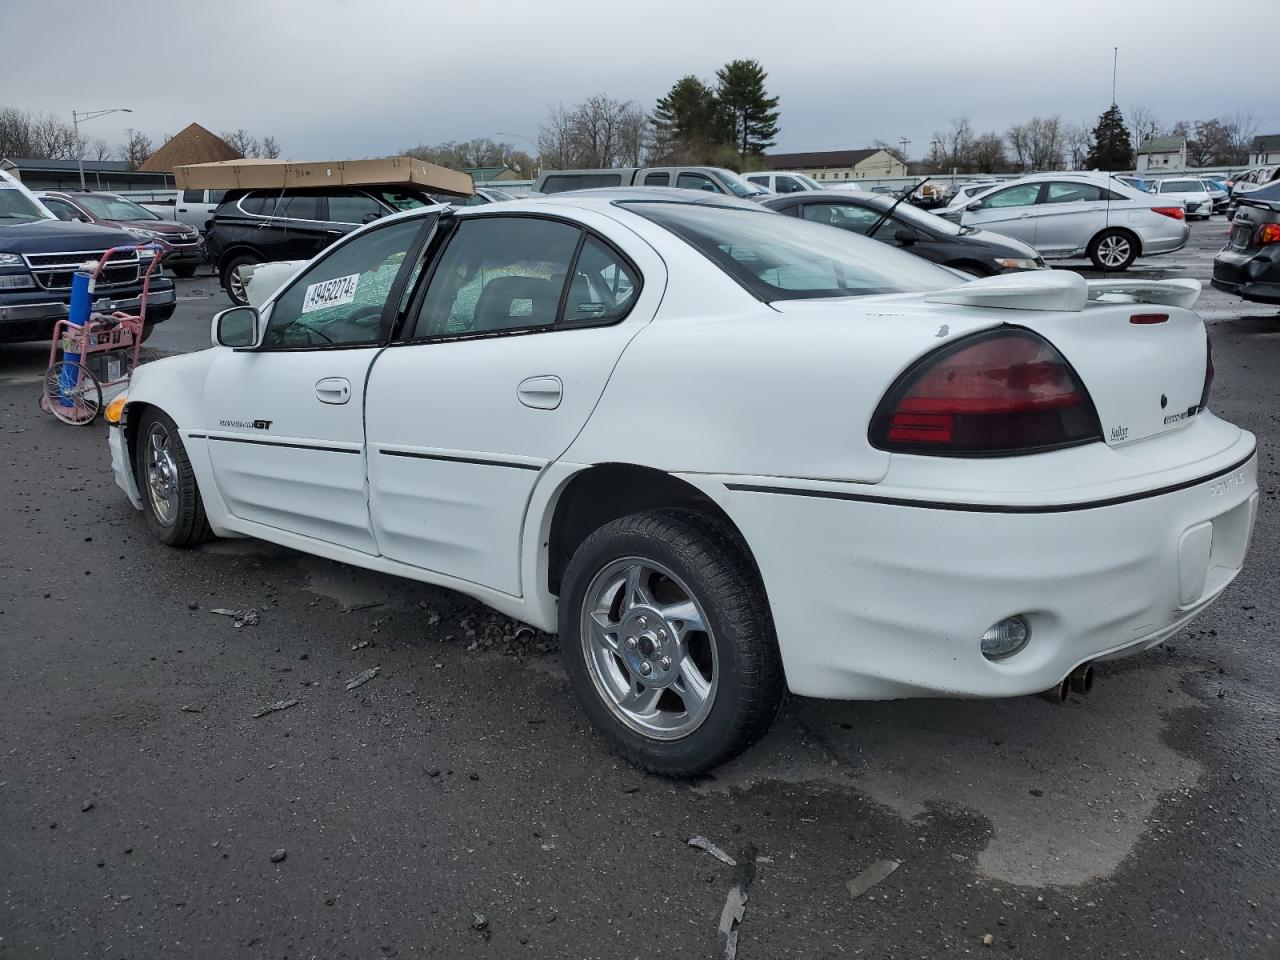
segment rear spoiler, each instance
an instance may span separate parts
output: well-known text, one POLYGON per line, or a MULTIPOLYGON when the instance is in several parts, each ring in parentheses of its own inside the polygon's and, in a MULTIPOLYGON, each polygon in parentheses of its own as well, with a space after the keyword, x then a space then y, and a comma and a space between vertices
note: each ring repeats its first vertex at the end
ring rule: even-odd
POLYGON ((1191 308, 1201 293, 1201 283, 1193 279, 1158 280, 1133 280, 1111 279, 1087 281, 1076 273, 1064 270, 1037 270, 978 279, 929 294, 925 299, 929 302, 1017 310, 1081 312, 1089 302, 1157 304, 1191 308))

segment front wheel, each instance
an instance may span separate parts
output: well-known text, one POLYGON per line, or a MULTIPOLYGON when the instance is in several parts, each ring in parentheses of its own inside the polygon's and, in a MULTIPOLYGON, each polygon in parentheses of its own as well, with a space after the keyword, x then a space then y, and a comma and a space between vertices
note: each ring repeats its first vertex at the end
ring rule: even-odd
POLYGON ((194 545, 210 537, 211 533, 190 462, 174 421, 161 411, 152 409, 145 412, 139 424, 135 455, 135 474, 143 502, 143 510, 148 526, 157 539, 168 545, 182 547, 194 545))
POLYGON ((566 572, 560 607, 560 639, 568 677, 589 719, 635 766, 666 777, 696 776, 732 758, 761 738, 771 725, 783 700, 785 685, 773 623, 760 579, 740 538, 718 520, 690 511, 656 510, 625 516, 598 529, 576 550, 566 572))
POLYGON ((1138 248, 1136 240, 1128 231, 1116 229, 1107 229, 1096 236, 1088 246, 1088 255, 1097 269, 1103 271, 1122 271, 1128 269, 1138 255, 1138 248))
POLYGON ((173 265, 169 269, 179 278, 189 279, 195 275, 198 265, 193 263, 182 263, 173 265))

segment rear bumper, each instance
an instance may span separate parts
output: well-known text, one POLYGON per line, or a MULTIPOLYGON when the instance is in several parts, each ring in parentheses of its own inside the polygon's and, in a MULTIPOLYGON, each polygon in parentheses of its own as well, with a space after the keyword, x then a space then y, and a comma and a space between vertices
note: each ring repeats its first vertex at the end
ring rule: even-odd
MULTIPOLYGON (((42 291, 0 298, 0 342, 19 342, 49 339, 56 321, 68 317, 68 302, 51 298, 52 294, 42 291)), ((167 320, 176 308, 176 292, 168 279, 154 281, 148 300, 147 323, 158 323, 167 320)), ((136 313, 141 306, 138 292, 115 297, 104 294, 93 303, 96 310, 119 310, 136 313)))
POLYGON ((1149 231, 1140 234, 1142 244, 1141 255, 1146 256, 1176 252, 1184 247, 1190 238, 1190 225, 1184 221, 1170 221, 1174 223, 1180 223, 1180 228, 1171 232, 1163 231, 1156 233, 1149 231))
POLYGON ((1249 253, 1225 249, 1215 258, 1211 283, 1215 288, 1251 301, 1273 304, 1280 303, 1280 245, 1273 249, 1266 249, 1249 253))
POLYGON ((1157 487, 1117 500, 1008 505, 926 502, 878 496, 879 486, 778 480, 776 485, 724 481, 722 504, 744 535, 759 566, 772 609, 789 686, 800 695, 842 699, 884 699, 933 696, 1006 697, 1048 690, 1080 663, 1137 653, 1173 634, 1209 605, 1238 574, 1246 554, 1258 504, 1254 437, 1242 431, 1214 468, 1172 487, 1157 487), (981 655, 980 638, 994 623, 1013 615, 1022 615, 1031 626, 1031 640, 1023 650, 998 663, 981 655))

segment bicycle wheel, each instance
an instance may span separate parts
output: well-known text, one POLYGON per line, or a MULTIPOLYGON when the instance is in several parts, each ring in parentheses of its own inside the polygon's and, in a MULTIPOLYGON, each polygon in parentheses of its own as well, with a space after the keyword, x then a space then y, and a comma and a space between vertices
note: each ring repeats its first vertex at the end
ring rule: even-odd
POLYGON ((49 368, 45 383, 44 406, 60 420, 72 425, 87 425, 96 418, 102 406, 102 395, 99 383, 90 371, 79 363, 63 360, 55 363, 49 368))

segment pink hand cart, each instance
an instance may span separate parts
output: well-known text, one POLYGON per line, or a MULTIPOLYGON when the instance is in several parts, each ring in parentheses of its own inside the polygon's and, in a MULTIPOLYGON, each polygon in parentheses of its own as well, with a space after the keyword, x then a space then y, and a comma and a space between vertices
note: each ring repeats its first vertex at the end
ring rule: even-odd
POLYGON ((143 269, 143 282, 137 315, 117 310, 108 314, 92 312, 83 326, 69 319, 58 320, 54 327, 43 391, 39 402, 41 409, 68 424, 85 425, 92 423, 106 402, 125 388, 134 369, 140 364, 155 358, 152 352, 142 348, 150 283, 163 257, 171 248, 159 240, 143 244, 115 247, 104 253, 93 270, 89 293, 117 257, 115 267, 124 265, 118 257, 143 250, 154 251, 143 269))

